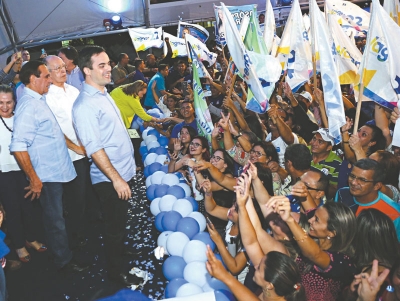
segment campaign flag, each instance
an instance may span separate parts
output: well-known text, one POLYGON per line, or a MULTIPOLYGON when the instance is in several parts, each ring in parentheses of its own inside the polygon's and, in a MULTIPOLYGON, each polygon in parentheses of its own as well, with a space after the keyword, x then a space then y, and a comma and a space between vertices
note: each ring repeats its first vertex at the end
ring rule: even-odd
MULTIPOLYGON (((185 57, 188 55, 185 40, 172 35, 165 32, 163 32, 163 35, 164 39, 168 37, 169 41, 172 51, 172 58, 181 57, 185 57)), ((167 53, 167 46, 168 45, 164 44, 164 55, 168 54, 167 53)))
POLYGON ((249 23, 245 32, 244 41, 243 39, 244 44, 248 50, 253 51, 257 53, 264 54, 268 54, 268 50, 264 41, 262 32, 261 32, 258 21, 257 15, 254 13, 250 16, 249 20, 249 23))
POLYGON ((226 42, 234 62, 239 73, 243 78, 254 95, 252 101, 247 103, 247 108, 258 113, 264 113, 268 107, 268 99, 264 92, 262 84, 265 82, 260 81, 255 68, 255 64, 253 64, 249 54, 249 51, 245 48, 234 20, 228 8, 221 2, 223 18, 225 25, 226 42))
POLYGON ((151 47, 161 48, 163 44, 163 40, 161 39, 162 35, 162 27, 158 27, 160 28, 150 28, 146 29, 140 28, 129 28, 129 34, 131 38, 133 44, 137 53, 139 51, 144 51, 151 47))
POLYGON ((202 43, 206 43, 206 42, 209 37, 209 33, 205 28, 201 26, 196 24, 192 24, 180 21, 179 20, 178 28, 177 37, 184 39, 184 34, 187 33, 195 37, 201 41, 202 43))
POLYGON ((319 53, 315 56, 319 59, 319 63, 321 75, 326 113, 328 117, 328 123, 329 133, 337 145, 341 140, 341 128, 346 122, 344 111, 344 105, 342 99, 339 77, 336 60, 337 54, 335 44, 323 15, 318 6, 315 0, 310 0, 309 4, 311 23, 312 42, 315 42, 316 49, 319 53))
POLYGON ((188 44, 191 54, 192 64, 193 82, 194 104, 194 110, 195 108, 197 126, 199 135, 206 137, 211 146, 211 135, 213 128, 214 130, 213 123, 211 117, 200 80, 199 76, 198 67, 201 63, 197 56, 191 48, 189 42, 188 44))
MULTIPOLYGON (((400 41, 400 28, 387 13, 379 3, 379 1, 372 0, 372 10, 368 36, 359 72, 359 79, 364 85, 363 95, 365 99, 374 101, 379 104, 392 109, 398 102, 400 91, 400 61, 398 58, 398 41, 400 41)), ((359 86, 354 88, 359 92, 359 86)))
POLYGON ((276 28, 274 12, 272 6, 271 2, 270 0, 266 0, 266 4, 265 19, 264 26, 263 39, 270 55, 273 48, 274 37, 276 32, 276 28))
POLYGON ((281 63, 283 70, 287 70, 286 81, 295 93, 309 78, 312 71, 311 52, 311 47, 308 35, 304 25, 300 7, 298 0, 293 0, 292 7, 284 31, 282 35, 280 44, 277 51, 278 58, 281 63))
POLYGON ((217 58, 217 54, 210 51, 209 50, 206 45, 193 36, 189 34, 186 34, 185 37, 187 42, 191 42, 190 43, 193 49, 201 61, 206 61, 208 62, 210 66, 214 64, 215 63, 217 58))
POLYGON ((197 60, 195 62, 198 74, 200 78, 207 78, 211 80, 211 81, 213 80, 209 73, 202 62, 201 61, 199 56, 193 49, 190 43, 190 42, 187 41, 187 45, 191 56, 189 57, 191 58, 195 56, 197 57, 197 60))
POLYGON ((358 36, 360 32, 367 33, 368 31, 370 19, 370 13, 369 13, 350 1, 336 0, 326 0, 326 11, 332 14, 335 14, 342 18, 338 19, 342 27, 348 35, 352 32, 358 36))
POLYGON ((384 0, 383 7, 384 9, 397 24, 400 25, 400 7, 399 0, 384 0))
POLYGON ((339 17, 335 14, 327 13, 327 23, 333 38, 336 48, 338 63, 338 67, 339 79, 341 84, 355 84, 359 66, 360 66, 362 58, 362 54, 356 46, 342 29, 339 24, 337 20, 339 17))
MULTIPOLYGON (((243 16, 249 17, 253 14, 257 14, 257 4, 250 4, 249 5, 235 6, 227 6, 228 10, 229 10, 234 21, 239 30, 242 23, 243 16)), ((216 18, 215 25, 215 31, 216 43, 221 46, 226 46, 225 27, 225 22, 222 11, 222 7, 214 5, 215 17, 216 18)))

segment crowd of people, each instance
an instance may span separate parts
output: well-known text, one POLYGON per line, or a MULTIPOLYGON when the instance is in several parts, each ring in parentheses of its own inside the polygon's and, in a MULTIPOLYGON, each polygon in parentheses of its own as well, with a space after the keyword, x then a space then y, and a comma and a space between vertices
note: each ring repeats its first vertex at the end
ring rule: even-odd
MULTIPOLYGON (((400 112, 396 109, 392 112, 375 103, 361 112, 358 130, 354 135, 355 103, 351 87, 343 86, 343 98, 347 123, 341 127, 342 141, 337 146, 329 132, 320 77, 312 78, 295 94, 282 77, 269 100, 270 108, 265 114, 258 114, 246 109, 248 86, 238 76, 230 85, 225 82, 229 53, 218 52, 217 63, 205 65, 210 77, 201 79, 204 89, 211 91, 205 99, 214 124, 211 141, 199 134, 193 100, 191 67, 186 60, 173 60, 169 54, 159 60, 151 53, 144 60, 136 58, 131 66, 129 55, 120 53, 116 67, 112 68, 106 50, 97 46, 87 46, 79 52, 71 46, 65 47, 39 61, 30 60, 29 55, 12 55, 8 64, 0 73, 0 220, 10 240, 9 247, 0 241, 0 256, 3 267, 14 263, 5 256, 13 248, 21 262, 31 261, 27 246, 39 252, 51 252, 56 267, 65 272, 82 272, 88 268, 88 263, 78 262, 74 257, 74 250, 85 245, 83 223, 85 208, 102 208, 105 225, 105 249, 109 279, 126 286, 137 283, 135 277, 125 273, 121 264, 122 244, 131 192, 130 181, 135 181, 136 171, 143 168, 139 150, 143 128, 152 127, 169 139, 169 172, 180 172, 193 187, 193 196, 199 204, 199 211, 209 218, 207 227, 227 270, 209 248, 207 266, 210 274, 224 282, 239 300, 400 300, 399 266, 400 210, 399 199, 400 148, 392 145, 392 131, 400 112), (40 204, 46 243, 38 241, 38 216, 32 207, 40 204), (139 118, 143 121, 136 135, 130 136, 132 124, 139 118), (147 113, 157 108, 164 117, 158 119, 147 113)), ((0 300, 6 300, 4 273, 0 268, 0 300)))

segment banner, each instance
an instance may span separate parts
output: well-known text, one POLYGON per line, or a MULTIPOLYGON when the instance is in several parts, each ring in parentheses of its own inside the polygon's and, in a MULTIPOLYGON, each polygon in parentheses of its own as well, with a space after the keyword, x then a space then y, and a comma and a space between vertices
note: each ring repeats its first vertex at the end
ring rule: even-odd
POLYGON ((397 24, 400 25, 400 7, 399 0, 385 0, 383 4, 383 8, 397 24))
POLYGON ((191 56, 191 58, 195 56, 198 58, 195 62, 199 78, 207 78, 212 81, 214 81, 213 80, 209 73, 203 64, 200 60, 199 57, 193 49, 190 43, 191 42, 187 42, 188 48, 190 52, 191 56))
POLYGON ((342 29, 337 21, 339 17, 335 14, 327 13, 327 21, 328 27, 335 43, 338 61, 338 67, 339 79, 341 84, 356 84, 356 77, 362 58, 362 54, 356 46, 350 39, 342 29))
POLYGON ((160 28, 151 28, 147 29, 139 28, 129 28, 129 34, 131 38, 133 44, 135 48, 136 52, 143 51, 153 47, 160 48, 163 46, 163 40, 161 39, 162 35, 162 27, 158 27, 160 28))
POLYGON ((201 26, 196 24, 192 24, 180 21, 179 20, 178 28, 177 37, 184 39, 184 34, 187 33, 193 36, 201 41, 202 43, 206 43, 206 42, 209 37, 209 33, 205 28, 201 26))
POLYGON ((319 8, 315 0, 310 0, 309 4, 311 23, 312 42, 315 43, 315 48, 318 52, 316 55, 319 61, 326 113, 328 117, 328 123, 329 133, 337 145, 341 140, 341 128, 346 122, 345 116, 337 67, 335 59, 337 55, 334 41, 330 33, 322 13, 319 8))
POLYGON ((206 45, 193 36, 189 34, 186 34, 185 37, 186 37, 186 41, 190 43, 193 49, 201 61, 206 61, 208 62, 210 66, 214 64, 215 63, 217 58, 217 54, 209 51, 209 50, 206 45))
MULTIPOLYGON (((396 106, 399 98, 400 90, 400 61, 398 58, 398 41, 400 41, 400 27, 394 22, 383 8, 378 1, 372 0, 372 11, 370 23, 370 28, 359 73, 358 79, 364 83, 364 90, 363 94, 366 98, 391 109, 396 106)), ((354 88, 359 91, 359 87, 354 88)))
POLYGON ((222 14, 225 25, 226 42, 234 62, 239 73, 242 75, 243 79, 251 90, 254 95, 253 101, 247 104, 247 108, 257 113, 264 113, 268 107, 268 99, 264 92, 263 87, 255 70, 255 65, 253 64, 248 52, 245 47, 239 34, 236 23, 227 7, 222 2, 222 14))
MULTIPOLYGON (((253 14, 257 14, 257 5, 253 4, 248 5, 236 6, 227 6, 227 8, 230 12, 233 19, 238 29, 240 28, 243 16, 247 16, 249 17, 253 14)), ((216 18, 215 25, 215 35, 216 43, 221 46, 226 46, 225 29, 225 22, 223 15, 221 6, 214 5, 215 17, 216 18)))
POLYGON ((275 17, 271 2, 270 0, 266 0, 266 6, 265 19, 263 37, 265 44, 267 48, 268 54, 271 54, 272 50, 274 46, 273 44, 276 31, 275 17))
POLYGON ((202 63, 198 61, 198 58, 190 46, 190 43, 187 43, 190 49, 192 62, 193 82, 194 103, 194 107, 196 115, 197 126, 199 135, 206 137, 211 146, 211 134, 213 129, 214 129, 211 117, 206 100, 205 99, 203 89, 200 80, 198 70, 198 66, 202 63))
MULTIPOLYGON (((163 32, 163 36, 165 40, 165 38, 169 38, 169 42, 171 46, 172 52, 172 58, 181 57, 185 57, 188 55, 187 52, 186 44, 184 39, 177 38, 177 37, 172 35, 165 32, 163 32)), ((167 47, 165 43, 164 48, 164 55, 168 54, 167 53, 167 47)))
POLYGON ((349 37, 351 31, 358 37, 360 32, 367 33, 368 31, 370 19, 370 13, 369 13, 350 1, 334 0, 326 0, 326 10, 328 13, 335 14, 341 18, 337 20, 341 23, 340 24, 349 37))
POLYGON ((282 69, 287 71, 286 81, 295 93, 309 78, 312 71, 311 52, 311 48, 307 32, 305 29, 300 7, 298 0, 294 0, 292 6, 281 40, 280 44, 277 51, 279 61, 281 61, 282 69))

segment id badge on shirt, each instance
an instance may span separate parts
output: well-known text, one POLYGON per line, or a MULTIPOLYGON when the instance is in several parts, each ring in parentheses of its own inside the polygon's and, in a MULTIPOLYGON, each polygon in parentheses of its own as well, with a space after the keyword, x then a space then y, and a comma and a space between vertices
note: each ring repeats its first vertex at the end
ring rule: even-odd
POLYGON ((130 138, 134 139, 132 138, 140 138, 139 134, 138 134, 137 130, 133 129, 128 129, 128 133, 130 137, 130 138))

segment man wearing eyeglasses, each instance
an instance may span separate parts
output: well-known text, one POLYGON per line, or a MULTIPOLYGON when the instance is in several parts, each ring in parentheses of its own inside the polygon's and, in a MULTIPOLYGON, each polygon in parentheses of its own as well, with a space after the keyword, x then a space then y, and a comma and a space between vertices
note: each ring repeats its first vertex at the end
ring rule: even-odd
POLYGON ((88 184, 89 176, 89 166, 85 156, 86 155, 84 147, 80 145, 73 126, 72 117, 72 108, 74 103, 80 92, 77 88, 66 83, 67 77, 66 66, 60 57, 52 55, 45 58, 45 63, 50 73, 52 83, 46 96, 46 102, 53 113, 64 135, 68 150, 69 155, 73 163, 77 176, 73 181, 64 184, 64 203, 68 214, 66 217, 66 224, 70 246, 73 248, 77 246, 83 246, 87 243, 83 236, 83 220, 86 201, 86 188, 88 184))
POLYGON ((387 215, 394 223, 399 241, 400 239, 400 205, 396 203, 391 199, 380 191, 386 172, 382 165, 378 162, 372 159, 366 158, 357 161, 354 165, 348 179, 349 187, 345 187, 338 190, 335 198, 335 202, 340 202, 348 206, 353 211, 356 216, 363 210, 371 208, 377 209, 387 215))
POLYGON ((329 183, 328 198, 332 198, 335 194, 337 190, 338 175, 342 160, 331 150, 334 145, 334 139, 330 135, 328 129, 322 128, 317 131, 313 132, 314 136, 311 140, 309 148, 312 154, 311 169, 318 170, 322 172, 329 177, 329 183))

